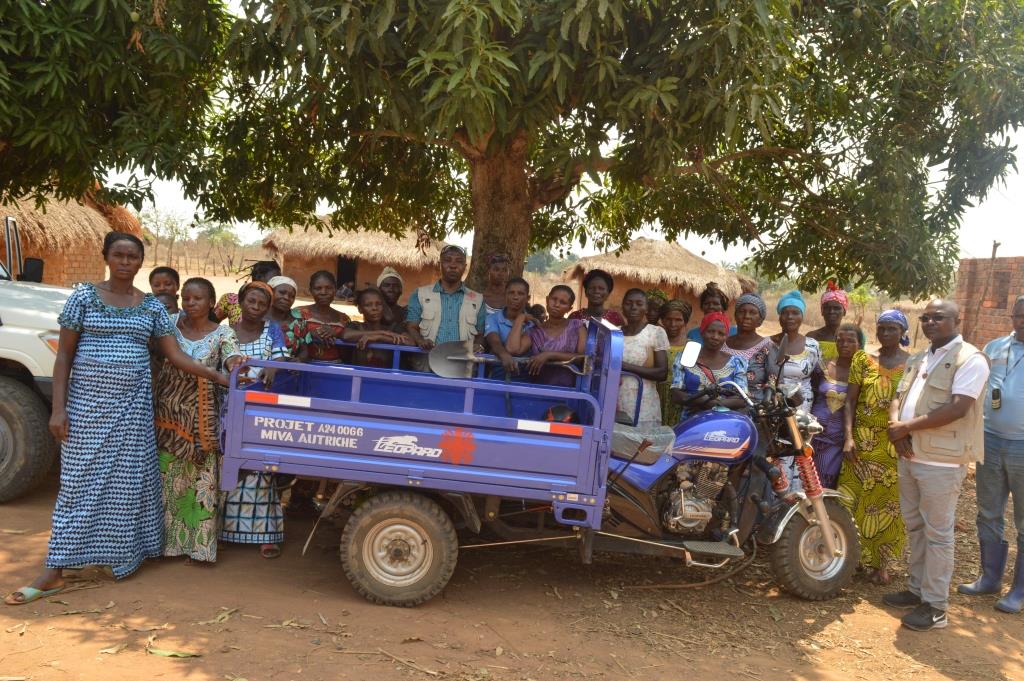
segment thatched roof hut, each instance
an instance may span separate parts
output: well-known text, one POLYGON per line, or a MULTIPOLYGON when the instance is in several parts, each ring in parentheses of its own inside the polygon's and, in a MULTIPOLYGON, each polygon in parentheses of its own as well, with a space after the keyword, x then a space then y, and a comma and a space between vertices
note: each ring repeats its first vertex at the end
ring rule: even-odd
POLYGON ((694 307, 696 319, 700 317, 698 298, 709 282, 716 282, 732 301, 744 291, 756 291, 756 283, 694 254, 678 244, 647 238, 638 238, 630 243, 628 247, 607 253, 584 257, 563 272, 563 279, 577 282, 579 306, 585 305, 581 282, 588 271, 601 268, 611 274, 616 282, 609 303, 614 306, 619 305, 626 290, 635 287, 644 289, 659 288, 671 298, 689 300, 694 307))
POLYGON ((281 265, 284 273, 294 279, 305 290, 310 274, 323 269, 336 275, 340 285, 351 281, 359 288, 374 284, 381 271, 389 266, 397 270, 403 278, 406 295, 414 288, 434 281, 438 278, 440 251, 445 242, 420 244, 415 230, 407 230, 400 238, 376 231, 336 231, 331 233, 308 230, 296 225, 292 231, 276 230, 264 238, 263 245, 281 265))
MULTIPOLYGON (((102 243, 106 233, 112 230, 126 231, 141 237, 141 227, 136 217, 120 206, 101 205, 88 197, 81 203, 50 198, 41 210, 30 199, 0 206, 0 224, 9 216, 17 221, 22 247, 23 257, 34 257, 44 260, 43 282, 51 284, 69 286, 77 282, 102 280, 105 275, 105 266, 101 254, 102 243)), ((0 253, 6 258, 3 244, 0 238, 0 253)))

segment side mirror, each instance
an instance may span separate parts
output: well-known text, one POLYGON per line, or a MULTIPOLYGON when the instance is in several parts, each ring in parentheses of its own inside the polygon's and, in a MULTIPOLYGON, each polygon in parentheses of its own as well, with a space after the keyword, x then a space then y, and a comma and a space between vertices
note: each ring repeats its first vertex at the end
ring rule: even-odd
POLYGON ((684 347, 683 351, 680 353, 678 361, 681 366, 687 368, 691 368, 696 365, 699 354, 702 347, 701 343, 694 341, 688 341, 684 347))

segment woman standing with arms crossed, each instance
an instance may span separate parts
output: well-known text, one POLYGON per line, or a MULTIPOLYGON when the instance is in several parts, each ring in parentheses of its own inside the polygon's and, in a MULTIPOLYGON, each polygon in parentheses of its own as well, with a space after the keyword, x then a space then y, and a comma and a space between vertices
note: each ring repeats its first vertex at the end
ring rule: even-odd
POLYGON ((346 326, 352 321, 347 315, 336 310, 331 306, 335 299, 338 289, 334 275, 324 269, 312 275, 309 282, 309 288, 314 300, 314 304, 301 307, 294 311, 297 321, 292 333, 301 346, 302 359, 330 362, 338 362, 341 357, 341 351, 335 341, 343 338, 346 326))
MULTIPOLYGON (((156 419, 158 455, 163 483, 164 520, 165 526, 163 555, 169 557, 185 555, 187 564, 216 562, 218 532, 220 443, 219 432, 220 410, 224 395, 209 381, 171 366, 161 369, 156 384, 156 419)), ((213 285, 204 278, 193 278, 186 281, 181 291, 182 311, 173 319, 176 340, 182 352, 211 370, 230 372, 242 359, 232 328, 217 323, 213 314, 216 298, 213 285)))
POLYGON ((857 522, 862 550, 862 564, 871 571, 870 579, 877 584, 888 584, 891 580, 888 567, 903 554, 906 534, 900 508, 897 475, 897 455, 888 437, 889 409, 909 356, 904 349, 910 342, 906 334, 910 326, 906 316, 898 310, 887 310, 879 316, 876 325, 876 334, 880 347, 876 356, 859 350, 852 359, 849 374, 845 423, 844 461, 838 478, 837 489, 857 522))
POLYGON ((98 284, 81 284, 72 292, 59 319, 61 331, 54 371, 54 387, 50 431, 62 446, 61 485, 54 511, 46 568, 30 585, 19 589, 4 600, 9 605, 21 605, 63 590, 62 569, 90 565, 108 565, 118 580, 132 574, 145 559, 162 554, 163 513, 160 474, 153 423, 153 393, 148 342, 156 337, 158 348, 172 366, 226 386, 227 377, 184 356, 174 338, 174 329, 164 307, 153 295, 134 288, 133 281, 144 260, 144 245, 135 235, 112 231, 105 238, 102 252, 111 276, 98 284))

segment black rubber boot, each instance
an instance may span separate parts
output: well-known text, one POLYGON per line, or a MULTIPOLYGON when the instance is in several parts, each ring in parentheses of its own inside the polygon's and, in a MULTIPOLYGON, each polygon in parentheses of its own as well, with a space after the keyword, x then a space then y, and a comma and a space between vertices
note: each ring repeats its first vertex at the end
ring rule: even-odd
POLYGON ((1008 554, 1008 542, 981 542, 980 548, 981 576, 972 583, 959 585, 957 591, 962 594, 971 595, 995 594, 1000 592, 1008 554))
POLYGON ((1000 611, 1013 614, 1020 613, 1024 604, 1024 556, 1021 556, 1019 548, 1016 562, 1014 579, 1011 590, 1002 598, 996 603, 995 608, 1000 611))

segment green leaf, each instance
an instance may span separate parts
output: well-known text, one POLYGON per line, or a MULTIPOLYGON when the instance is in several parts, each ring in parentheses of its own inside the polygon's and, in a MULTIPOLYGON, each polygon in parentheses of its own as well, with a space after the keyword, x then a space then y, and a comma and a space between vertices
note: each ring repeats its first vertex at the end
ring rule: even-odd
POLYGON ((578 42, 581 46, 586 47, 591 27, 592 15, 588 12, 581 14, 580 17, 577 38, 578 42))

